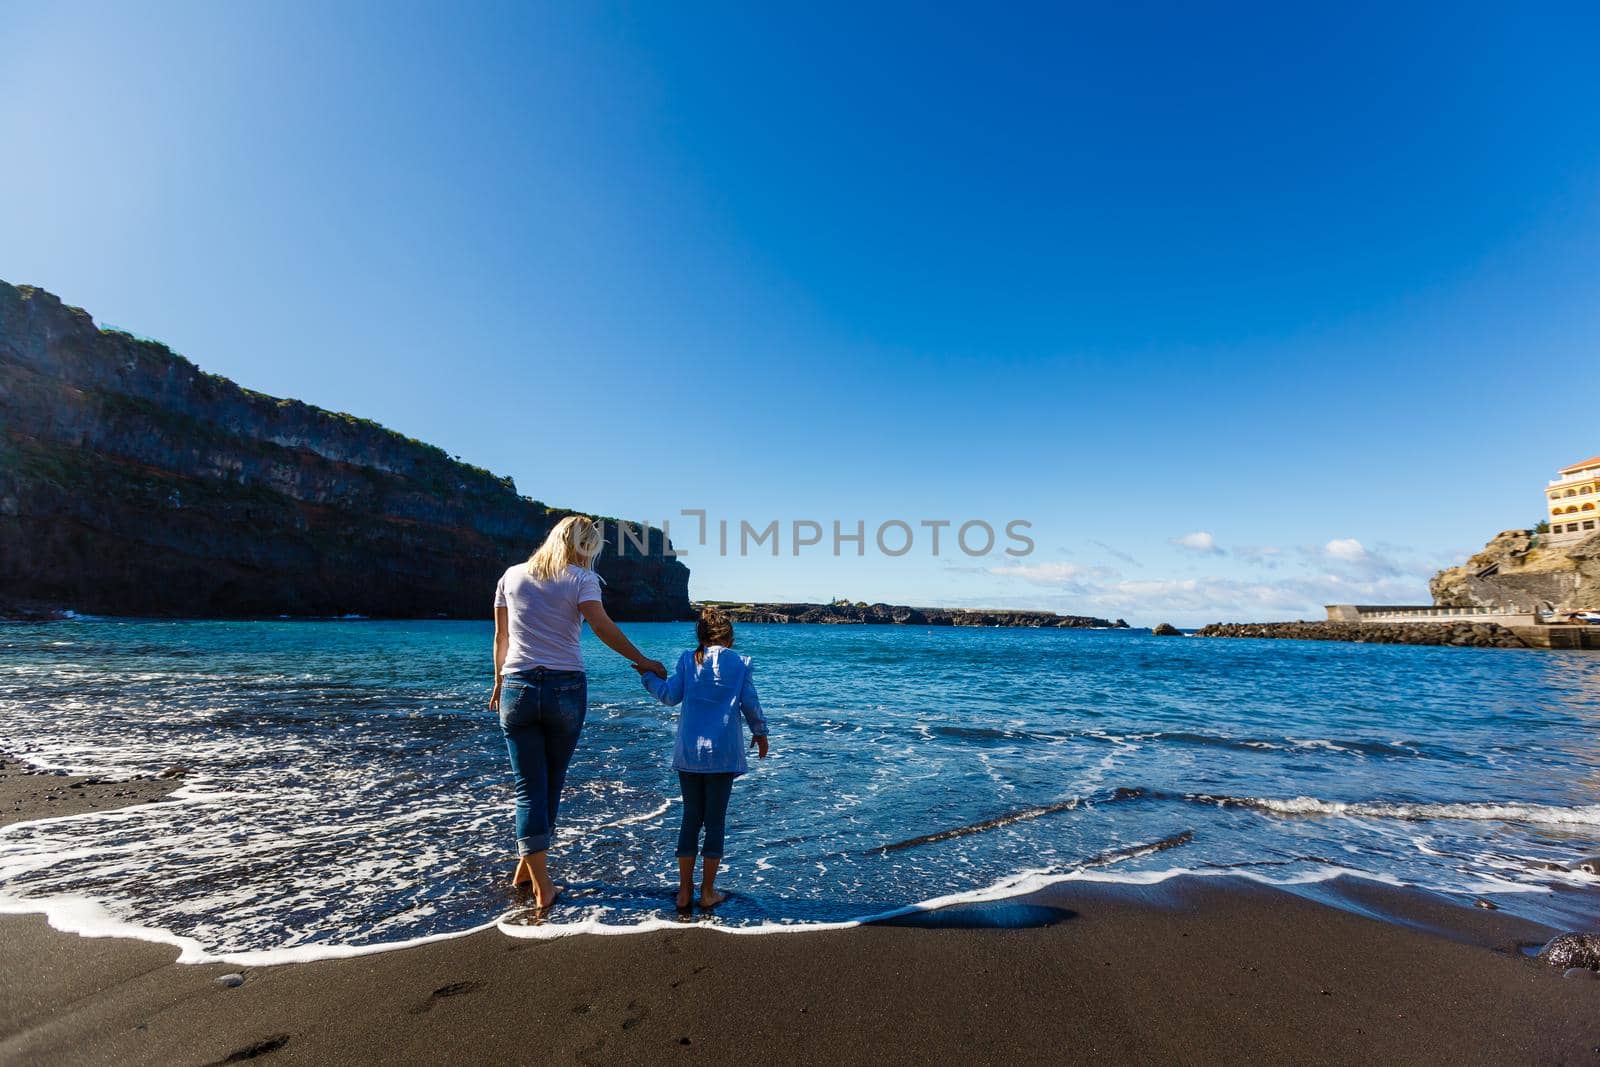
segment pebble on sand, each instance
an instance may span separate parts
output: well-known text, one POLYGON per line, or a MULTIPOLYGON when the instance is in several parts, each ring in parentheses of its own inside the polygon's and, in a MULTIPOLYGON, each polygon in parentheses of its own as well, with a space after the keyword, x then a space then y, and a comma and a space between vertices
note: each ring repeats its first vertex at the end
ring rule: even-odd
POLYGON ((1592 971, 1600 971, 1600 935, 1592 934, 1564 933, 1554 937, 1538 952, 1538 957, 1553 967, 1562 968, 1564 973, 1572 969, 1586 969, 1592 971))
POLYGON ((243 974, 237 973, 231 973, 217 977, 215 983, 231 988, 235 988, 244 984, 245 978, 243 974))

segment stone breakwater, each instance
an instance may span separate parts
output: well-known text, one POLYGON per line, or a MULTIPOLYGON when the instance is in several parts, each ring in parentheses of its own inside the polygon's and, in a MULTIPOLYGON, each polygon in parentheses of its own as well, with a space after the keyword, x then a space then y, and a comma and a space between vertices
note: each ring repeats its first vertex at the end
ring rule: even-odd
POLYGON ((1512 630, 1494 623, 1460 622, 1432 623, 1367 623, 1316 621, 1311 622, 1239 623, 1213 623, 1198 630, 1196 637, 1259 638, 1336 641, 1364 643, 1513 648, 1529 647, 1512 630))
POLYGON ((845 625, 895 625, 1044 628, 1128 628, 1126 621, 1037 611, 947 609, 881 604, 820 604, 796 603, 732 604, 718 603, 718 607, 736 622, 765 623, 803 623, 845 625))
MULTIPOLYGON (((524 558, 566 512, 520 495, 512 482, 371 421, 251 391, 199 367, 159 343, 97 326, 89 314, 37 288, 0 283, 0 614, 40 615, 62 607, 92 614, 195 617, 275 616, 488 617, 495 580, 507 565, 524 558)), ((619 619, 666 620, 688 618, 687 571, 659 529, 634 530, 625 547, 620 523, 606 521, 608 548, 598 564, 610 612, 619 619)))

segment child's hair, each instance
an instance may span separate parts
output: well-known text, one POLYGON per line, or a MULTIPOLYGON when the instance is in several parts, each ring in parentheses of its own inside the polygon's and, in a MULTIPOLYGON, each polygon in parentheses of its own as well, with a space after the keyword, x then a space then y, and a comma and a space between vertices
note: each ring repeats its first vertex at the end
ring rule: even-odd
POLYGON ((733 641, 733 622, 723 613, 711 605, 702 608, 696 623, 696 634, 698 646, 695 653, 695 660, 697 664, 703 663, 705 649, 713 644, 731 648, 733 641))

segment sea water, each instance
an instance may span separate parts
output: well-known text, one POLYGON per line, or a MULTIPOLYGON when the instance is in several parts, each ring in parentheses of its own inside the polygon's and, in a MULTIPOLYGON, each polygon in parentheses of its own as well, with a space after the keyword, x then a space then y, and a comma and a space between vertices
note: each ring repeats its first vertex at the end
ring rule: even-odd
MULTIPOLYGON (((1600 656, 1576 653, 1158 637, 1143 632, 749 625, 737 628, 772 727, 772 752, 734 786, 722 885, 733 894, 710 922, 743 932, 849 922, 931 902, 996 895, 1071 877, 1147 882, 1185 871, 1301 884, 1345 873, 1424 887, 1468 901, 1485 894, 1535 918, 1558 907, 1557 887, 1600 887, 1574 866, 1600 848, 1600 656)), ((569 893, 549 915, 534 920, 504 888, 516 860, 505 740, 486 705, 491 669, 489 625, 463 622, 81 622, 0 626, 0 748, 39 767, 112 777, 186 769, 175 798, 120 811, 18 824, 0 831, 0 910, 39 909, 84 932, 138 932, 183 944, 186 958, 289 958, 336 954, 460 932, 500 920, 540 934, 625 930, 674 920, 677 783, 669 764, 676 713, 651 701, 628 665, 586 635, 590 704, 550 860, 569 893)), ((646 652, 670 663, 694 641, 690 624, 634 624, 626 629, 646 652)))

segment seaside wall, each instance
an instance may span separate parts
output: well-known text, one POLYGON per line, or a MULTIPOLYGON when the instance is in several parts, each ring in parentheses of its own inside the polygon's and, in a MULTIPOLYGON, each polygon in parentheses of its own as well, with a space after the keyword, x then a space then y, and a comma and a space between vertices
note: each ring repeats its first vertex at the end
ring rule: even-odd
MULTIPOLYGON (((512 481, 453 459, 441 450, 365 420, 254 392, 204 371, 161 344, 97 327, 88 313, 38 289, 0 283, 0 602, 45 604, 100 614, 204 617, 355 614, 394 617, 488 617, 495 580, 505 567, 526 556, 566 512, 518 495, 512 481)), ((649 554, 621 550, 619 524, 607 521, 608 547, 599 564, 608 610, 622 620, 689 618, 688 572, 658 529, 647 530, 649 554)))

